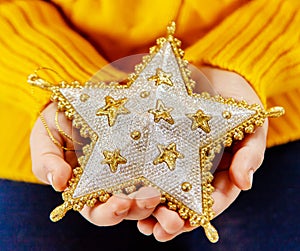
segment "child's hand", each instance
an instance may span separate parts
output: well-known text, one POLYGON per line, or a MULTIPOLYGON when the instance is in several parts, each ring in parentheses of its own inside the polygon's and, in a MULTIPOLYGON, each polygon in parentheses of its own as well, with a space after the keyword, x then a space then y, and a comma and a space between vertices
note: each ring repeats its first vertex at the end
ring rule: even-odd
MULTIPOLYGON (((32 131, 30 140, 32 164, 33 171, 37 178, 47 184, 51 184, 56 191, 62 191, 67 187, 67 183, 72 174, 72 168, 77 167, 77 157, 73 151, 64 151, 52 142, 40 117, 36 122, 32 131)), ((85 206, 81 212, 86 219, 95 224, 101 226, 106 226, 118 224, 124 219, 130 219, 135 220, 144 219, 150 216, 153 212, 155 208, 160 202, 160 193, 154 188, 146 187, 133 194, 129 197, 124 195, 113 196, 104 204, 99 203, 92 208, 85 206)), ((60 135, 55 125, 55 114, 57 110, 56 104, 52 103, 43 111, 42 115, 46 123, 54 138, 63 146, 70 149, 74 148, 72 141, 60 135)), ((68 135, 72 135, 72 129, 71 122, 60 112, 58 117, 59 125, 68 135)))
MULTIPOLYGON (((237 197, 241 190, 247 190, 251 188, 252 184, 253 173, 259 168, 263 160, 266 146, 266 140, 268 125, 267 119, 263 126, 256 129, 255 133, 247 135, 244 140, 238 142, 229 150, 225 150, 221 162, 214 175, 213 185, 216 191, 212 194, 215 202, 213 206, 214 212, 218 215, 226 209, 237 197)), ((215 91, 224 97, 233 97, 239 100, 244 99, 250 104, 256 103, 261 104, 260 100, 247 81, 236 73, 225 71, 210 67, 206 67, 201 69, 210 81, 215 91)), ((151 217, 143 220, 139 220, 138 227, 141 232, 147 235, 153 234, 156 239, 160 241, 167 241, 184 232, 190 231, 195 228, 191 227, 180 218, 177 213, 160 206, 154 212, 151 217)))
MULTIPOLYGON (((160 201, 160 195, 154 188, 143 188, 132 196, 113 196, 104 204, 99 204, 92 208, 85 206, 81 212, 86 219, 95 224, 101 226, 115 225, 125 219, 138 220, 138 227, 141 232, 148 235, 153 234, 156 239, 160 241, 167 241, 184 232, 194 229, 183 221, 176 212, 169 210, 163 206, 156 207, 160 201)), ((242 141, 234 145, 231 150, 225 153, 216 173, 213 184, 217 190, 212 194, 215 201, 213 208, 217 215, 227 208, 236 198, 241 190, 246 190, 251 188, 253 174, 262 163, 266 144, 267 122, 262 127, 258 128, 254 134, 249 135, 242 141)), ((77 165, 76 157, 73 151, 64 151, 53 143, 40 119, 38 119, 31 133, 31 150, 33 171, 40 180, 48 184, 51 184, 55 190, 62 191, 66 188, 68 180, 72 177, 72 168, 77 165)), ((259 99, 248 83, 241 77, 234 73, 207 67, 203 71, 212 84, 215 91, 225 97, 234 97, 237 99, 244 99, 249 103, 260 103, 259 99)), ((71 141, 62 137, 56 130, 54 117, 57 109, 55 104, 51 104, 42 112, 45 120, 55 139, 68 148, 72 148, 73 145, 71 141)), ((71 122, 65 118, 63 114, 59 113, 58 119, 62 128, 70 135, 72 135, 71 122)))

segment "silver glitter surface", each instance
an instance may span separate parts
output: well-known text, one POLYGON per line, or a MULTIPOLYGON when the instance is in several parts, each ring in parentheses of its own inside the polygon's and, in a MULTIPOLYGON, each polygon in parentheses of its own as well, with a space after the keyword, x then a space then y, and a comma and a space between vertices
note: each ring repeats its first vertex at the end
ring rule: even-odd
POLYGON ((61 92, 70 102, 77 112, 86 122, 98 136, 98 140, 85 166, 84 171, 73 195, 76 198, 103 189, 111 189, 130 180, 134 181, 136 178, 143 177, 159 188, 198 213, 202 213, 201 170, 200 165, 199 148, 203 147, 226 134, 230 130, 236 127, 252 116, 256 112, 244 108, 220 103, 213 100, 188 95, 185 83, 182 76, 181 71, 171 46, 168 42, 157 52, 129 88, 124 89, 108 88, 98 88, 90 87, 79 89, 73 88, 62 88, 61 92), (96 116, 97 111, 105 105, 105 99, 108 95, 116 99, 127 98, 126 107, 131 113, 118 115, 115 124, 110 127, 106 116, 96 116), (166 146, 175 142, 177 150, 185 157, 176 159, 176 165, 174 170, 170 170, 165 162, 154 166, 153 161, 160 154, 157 144, 166 146), (171 115, 174 120, 174 125, 162 120, 155 124, 153 116, 147 110, 155 108, 158 99, 163 101, 165 106, 173 108, 171 115), (185 115, 194 113, 200 109, 212 118, 208 122, 211 130, 208 134, 201 129, 191 130, 192 121, 185 115), (127 163, 119 165, 116 172, 112 172, 107 164, 102 163, 104 158, 103 151, 112 151, 119 148, 121 156, 127 159, 127 163), (172 75, 171 79, 173 86, 162 84, 157 86, 154 82, 147 79, 156 74, 157 67, 172 75), (187 192, 183 191, 180 185, 185 182, 192 184, 192 189, 187 192), (137 141, 129 135, 134 131, 139 131, 142 135, 137 141), (228 120, 222 116, 223 111, 228 111, 233 115, 228 120), (81 94, 90 97, 82 102, 81 94), (144 97, 142 93, 148 93, 144 97))

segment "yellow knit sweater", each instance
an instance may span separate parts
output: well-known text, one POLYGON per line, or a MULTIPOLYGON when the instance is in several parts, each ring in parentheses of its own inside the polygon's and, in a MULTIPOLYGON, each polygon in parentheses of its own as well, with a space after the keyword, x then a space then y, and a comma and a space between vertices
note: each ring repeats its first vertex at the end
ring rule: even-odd
POLYGON ((84 81, 89 79, 96 71, 109 62, 124 56, 147 51, 157 37, 163 36, 167 25, 171 20, 175 20, 178 28, 176 34, 183 42, 187 60, 195 64, 206 64, 237 72, 250 82, 266 106, 280 105, 285 107, 287 115, 270 123, 268 146, 284 143, 293 140, 300 139, 300 121, 298 101, 300 94, 300 21, 299 0, 286 0, 253 1, 219 0, 204 1, 194 0, 142 0, 138 1, 104 0, 57 0, 52 2, 36 1, 8 1, 2 0, 0 4, 0 112, 0 153, 1 159, 0 178, 37 182, 31 171, 29 144, 30 129, 36 118, 35 108, 42 108, 47 102, 49 96, 41 91, 35 90, 36 101, 32 98, 31 89, 26 83, 26 77, 41 65, 57 70, 66 81, 75 80, 84 81))

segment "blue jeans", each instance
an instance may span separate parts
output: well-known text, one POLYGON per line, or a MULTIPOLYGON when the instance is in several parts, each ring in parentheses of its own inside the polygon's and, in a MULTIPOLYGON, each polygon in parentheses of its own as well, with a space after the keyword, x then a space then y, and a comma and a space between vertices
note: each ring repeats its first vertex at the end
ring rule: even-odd
POLYGON ((300 141, 268 149, 266 153, 264 164, 254 176, 254 183, 251 191, 243 192, 233 204, 224 212, 212 222, 219 229, 220 239, 217 244, 211 244, 205 238, 202 228, 180 235, 173 240, 165 243, 159 243, 151 236, 144 236, 138 232, 135 221, 125 221, 114 227, 98 227, 89 223, 77 213, 69 212, 61 222, 52 223, 47 216, 54 207, 62 202, 60 195, 47 186, 0 180, 0 250, 106 250, 110 251, 119 250, 152 250, 157 251, 164 250, 206 250, 273 250, 300 250, 300 223, 299 219, 300 205, 299 195, 300 189, 300 141))

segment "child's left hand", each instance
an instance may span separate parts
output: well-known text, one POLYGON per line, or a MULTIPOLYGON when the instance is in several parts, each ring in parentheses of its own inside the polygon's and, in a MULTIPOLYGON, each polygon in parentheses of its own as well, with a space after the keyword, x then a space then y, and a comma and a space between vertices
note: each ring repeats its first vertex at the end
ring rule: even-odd
MULTIPOLYGON (((233 145, 230 152, 225 150, 221 162, 214 175, 213 186, 216 188, 212 196, 215 202, 213 206, 213 209, 217 216, 227 208, 237 197, 241 190, 246 190, 250 189, 252 185, 253 173, 259 168, 262 163, 266 146, 266 140, 268 125, 267 119, 263 126, 256 129, 255 133, 247 135, 243 140, 233 145)), ((138 227, 141 232, 147 235, 153 234, 156 239, 160 241, 167 241, 172 239, 181 233, 193 230, 189 223, 182 220, 176 212, 169 210, 163 206, 159 206, 153 213, 151 217, 138 221, 138 227)), ((256 103, 261 105, 261 101, 247 81, 238 74, 209 67, 204 67, 202 71, 210 81, 214 90, 224 97, 232 97, 238 100, 243 99, 250 104, 256 103)))

